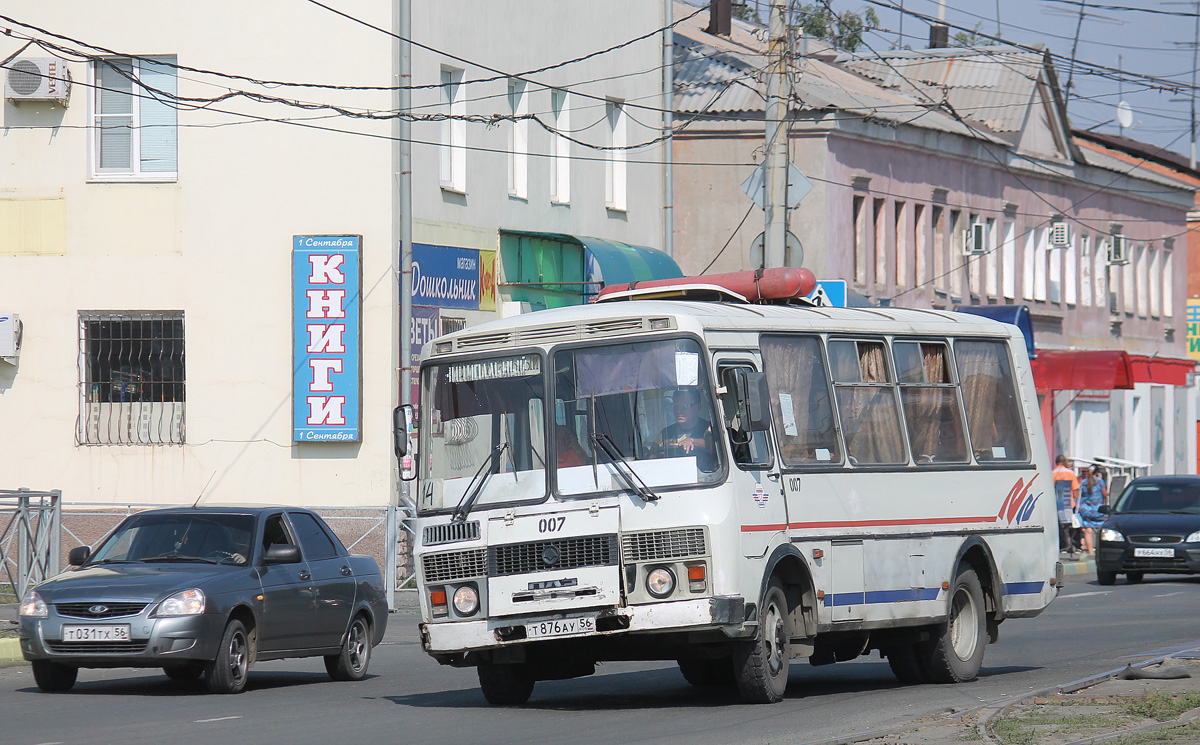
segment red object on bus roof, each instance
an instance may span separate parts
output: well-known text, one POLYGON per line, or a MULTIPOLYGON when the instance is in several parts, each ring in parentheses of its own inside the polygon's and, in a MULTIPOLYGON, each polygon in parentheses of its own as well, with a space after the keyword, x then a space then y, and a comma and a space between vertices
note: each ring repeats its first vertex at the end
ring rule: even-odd
POLYGON ((599 294, 599 299, 616 293, 639 289, 669 289, 673 287, 681 288, 699 285, 718 286, 742 296, 750 301, 794 299, 804 297, 812 293, 816 287, 816 276, 807 268, 782 267, 729 273, 640 281, 612 285, 603 288, 599 294))

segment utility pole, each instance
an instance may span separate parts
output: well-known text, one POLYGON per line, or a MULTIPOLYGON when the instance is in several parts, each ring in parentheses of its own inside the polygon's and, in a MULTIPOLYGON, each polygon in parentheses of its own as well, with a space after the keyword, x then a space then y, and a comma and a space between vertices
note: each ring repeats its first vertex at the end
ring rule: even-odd
POLYGON ((786 0, 770 0, 768 69, 766 81, 767 102, 765 127, 766 185, 763 267, 784 267, 787 230, 786 196, 788 165, 788 129, 785 122, 790 102, 790 95, 785 96, 787 35, 785 22, 786 0))
POLYGON ((674 53, 673 30, 672 26, 673 20, 674 0, 663 0, 664 14, 663 67, 663 96, 664 100, 663 127, 665 137, 663 141, 664 163, 664 252, 669 256, 673 256, 673 112, 674 99, 673 94, 674 78, 673 59, 674 53))
POLYGON ((1195 8, 1195 32, 1194 41, 1192 46, 1193 58, 1191 76, 1191 106, 1190 131, 1191 137, 1189 163, 1189 168, 1196 169, 1196 146, 1197 142, 1196 129, 1196 97, 1197 53, 1200 48, 1200 0, 1197 0, 1195 8))
POLYGON ((1077 51, 1083 21, 1085 17, 1087 5, 1086 0, 1082 0, 1079 4, 1079 12, 1076 30, 1073 42, 1071 57, 1071 65, 1069 71, 1064 102, 1064 114, 1069 107, 1070 100, 1073 90, 1073 78, 1075 70, 1077 51))
MULTIPOLYGON (((399 43, 396 142, 396 159, 397 200, 394 206, 398 240, 398 256, 400 268, 399 287, 400 300, 399 307, 399 399, 402 404, 412 404, 411 328, 412 324, 412 166, 411 162, 412 122, 407 116, 411 111, 411 95, 412 67, 411 62, 412 0, 396 0, 399 4, 399 43)), ((408 481, 402 481, 400 489, 401 504, 411 505, 408 481)))

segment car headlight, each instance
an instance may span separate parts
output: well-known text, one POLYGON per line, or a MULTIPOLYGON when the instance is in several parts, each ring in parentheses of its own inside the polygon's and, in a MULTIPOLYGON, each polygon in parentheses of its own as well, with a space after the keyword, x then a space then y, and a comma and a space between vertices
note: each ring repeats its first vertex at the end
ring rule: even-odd
POLYGON ((162 601, 154 612, 154 616, 163 617, 187 616, 201 614, 205 611, 206 599, 204 593, 198 589, 190 589, 176 593, 162 601))
POLYGON ((22 601, 19 612, 20 616, 34 618, 48 618, 48 607, 37 592, 31 589, 25 595, 22 601))
POLYGON ((1100 537, 1101 541, 1112 542, 1121 542, 1125 541, 1125 537, 1120 531, 1110 528, 1105 528, 1101 530, 1100 537))
POLYGON ((649 571, 646 581, 646 588, 650 595, 656 598, 664 598, 672 594, 675 588, 676 578, 672 571, 666 567, 657 567, 649 571))
POLYGON ((462 616, 469 616, 474 614, 479 608, 479 597, 478 592, 474 586, 466 585, 457 589, 453 596, 453 605, 458 614, 462 616))
POLYGON ((1200 543, 1200 531, 1196 531, 1188 535, 1184 540, 1184 542, 1189 543, 1200 543))

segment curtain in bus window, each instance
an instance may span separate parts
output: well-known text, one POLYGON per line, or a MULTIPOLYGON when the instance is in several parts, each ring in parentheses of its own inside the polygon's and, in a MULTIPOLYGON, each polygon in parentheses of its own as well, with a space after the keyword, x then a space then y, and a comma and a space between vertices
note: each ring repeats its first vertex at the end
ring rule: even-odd
POLYGON ((907 462, 894 392, 889 380, 883 342, 855 341, 830 341, 831 358, 849 359, 851 349, 857 349, 858 380, 841 381, 835 378, 838 408, 846 441, 847 455, 853 465, 893 465, 907 462))
POLYGON ((814 464, 829 465, 843 462, 842 451, 835 425, 825 366, 820 350, 819 340, 815 337, 786 336, 762 338, 761 347, 771 398, 772 415, 782 461, 789 466, 814 464))
POLYGON ((972 449, 978 461, 1013 460, 1028 460, 1028 451, 1025 432, 1005 346, 1002 342, 976 341, 959 341, 953 346, 962 391, 972 449))
POLYGON ((945 345, 938 343, 917 343, 897 342, 893 346, 904 412, 914 461, 918 464, 930 464, 964 462, 968 460, 959 411, 958 399, 949 374, 945 345))

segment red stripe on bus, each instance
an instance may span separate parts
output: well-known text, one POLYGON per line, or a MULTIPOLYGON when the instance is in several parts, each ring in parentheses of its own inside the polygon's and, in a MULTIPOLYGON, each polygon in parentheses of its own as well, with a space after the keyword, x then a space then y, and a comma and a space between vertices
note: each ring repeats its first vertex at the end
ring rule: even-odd
POLYGON ((793 523, 786 525, 753 525, 741 527, 742 532, 751 532, 788 529, 844 528, 849 527, 873 527, 975 523, 987 523, 996 522, 997 518, 993 516, 942 518, 925 518, 890 520, 837 521, 825 522, 793 523))

